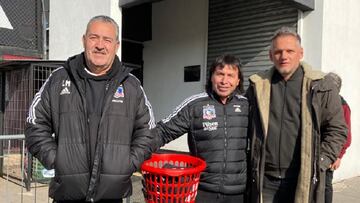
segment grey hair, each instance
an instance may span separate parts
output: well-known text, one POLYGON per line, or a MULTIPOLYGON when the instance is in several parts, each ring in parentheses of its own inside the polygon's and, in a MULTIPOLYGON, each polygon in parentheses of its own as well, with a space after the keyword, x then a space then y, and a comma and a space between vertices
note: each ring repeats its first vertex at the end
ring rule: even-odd
POLYGON ((342 85, 342 81, 341 77, 337 74, 333 72, 329 72, 327 75, 330 79, 331 77, 332 82, 335 84, 339 91, 340 91, 342 85))
POLYGON ((91 24, 92 23, 96 21, 104 22, 106 23, 110 23, 114 25, 116 29, 116 40, 119 41, 119 26, 111 17, 104 15, 97 15, 99 16, 92 17, 89 21, 87 25, 86 32, 87 33, 88 33, 89 28, 91 24))
POLYGON ((277 39, 278 37, 285 36, 292 36, 296 38, 300 46, 301 46, 301 38, 299 34, 298 34, 294 28, 288 27, 281 27, 280 29, 276 30, 274 34, 271 39, 271 45, 270 49, 272 50, 273 48, 273 44, 276 38, 277 39))

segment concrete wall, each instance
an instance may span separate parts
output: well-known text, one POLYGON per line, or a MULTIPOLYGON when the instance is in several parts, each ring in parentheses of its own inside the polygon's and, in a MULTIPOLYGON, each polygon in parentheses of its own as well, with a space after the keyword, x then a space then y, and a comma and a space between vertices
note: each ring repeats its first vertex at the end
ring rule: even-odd
MULTIPOLYGON (((204 0, 191 1, 185 0, 165 0, 153 4, 152 28, 153 40, 144 43, 144 87, 153 106, 157 122, 169 114, 175 107, 188 96, 203 91, 205 80, 207 37, 207 29, 208 1, 204 0), (202 75, 201 82, 183 83, 183 67, 189 65, 201 65, 202 75)), ((360 46, 360 15, 358 11, 360 7, 360 1, 356 0, 341 1, 333 0, 316 0, 315 11, 303 13, 299 22, 299 30, 302 36, 305 53, 304 59, 315 67, 326 72, 335 70, 343 79, 343 86, 341 93, 348 102, 352 111, 352 131, 353 137, 352 144, 343 159, 341 167, 335 174, 335 181, 346 178, 360 175, 360 163, 358 159, 360 148, 356 147, 360 142, 360 108, 356 105, 360 103, 360 96, 358 92, 360 71, 360 58, 357 53, 360 46)), ((83 50, 81 39, 89 19, 93 16, 101 14, 112 16, 121 26, 121 10, 118 6, 118 0, 105 0, 101 1, 89 0, 84 0, 68 1, 50 1, 50 59, 66 59, 70 56, 78 53, 83 50)), ((186 135, 171 143, 165 148, 177 150, 187 150, 186 135)), ((118 54, 120 57, 121 49, 118 54)))
POLYGON ((316 0, 315 3, 315 11, 301 13, 298 25, 300 33, 302 40, 302 45, 304 49, 304 61, 308 62, 315 68, 320 69, 322 61, 322 47, 323 41, 322 37, 323 31, 323 0, 316 0))
POLYGON ((335 179, 337 180, 360 175, 360 163, 359 159, 360 151, 360 124, 360 109, 359 105, 360 101, 360 96, 359 92, 360 84, 360 59, 359 55, 360 39, 360 16, 359 11, 360 5, 360 1, 356 0, 341 1, 335 0, 325 0, 324 5, 323 42, 323 55, 322 70, 326 72, 332 71, 337 73, 343 78, 343 85, 340 93, 348 102, 352 111, 352 143, 343 159, 341 168, 335 173, 335 179))
MULTIPOLYGON (((152 40, 144 43, 144 87, 150 101, 152 104, 157 122, 171 113, 175 107, 179 104, 186 98, 192 95, 203 91, 205 82, 207 34, 207 12, 208 8, 206 0, 198 0, 194 1, 182 0, 168 0, 158 2, 153 4, 152 13, 152 40), (184 67, 190 65, 201 65, 202 72, 201 81, 197 82, 184 83, 183 79, 184 77, 183 73, 184 67)), ((167 148, 175 150, 188 150, 186 136, 183 136, 177 140, 170 143, 167 148)))
POLYGON ((341 76, 343 80, 343 85, 340 94, 346 99, 350 106, 352 113, 351 117, 352 123, 352 143, 350 147, 347 151, 343 159, 340 167, 335 173, 334 180, 337 181, 343 179, 360 175, 360 164, 359 160, 360 150, 357 146, 360 146, 360 109, 358 105, 360 102, 359 86, 360 68, 360 58, 358 55, 358 49, 360 46, 360 15, 358 11, 360 7, 360 1, 356 0, 343 1, 331 0, 318 0, 316 3, 315 11, 304 15, 302 30, 304 40, 305 60, 316 66, 321 67, 322 71, 327 72, 331 71, 335 72, 341 76))
MULTIPOLYGON (((119 1, 117 0, 104 0, 100 1, 94 0, 79 0, 75 1, 67 0, 62 1, 50 1, 49 34, 49 59, 54 60, 65 60, 69 57, 83 51, 82 37, 85 32, 88 21, 93 17, 97 15, 107 15, 112 17, 121 26, 121 10, 118 5, 119 1)), ((121 47, 118 52, 118 56, 121 56, 121 47)), ((121 29, 120 31, 120 38, 121 36, 121 29)))

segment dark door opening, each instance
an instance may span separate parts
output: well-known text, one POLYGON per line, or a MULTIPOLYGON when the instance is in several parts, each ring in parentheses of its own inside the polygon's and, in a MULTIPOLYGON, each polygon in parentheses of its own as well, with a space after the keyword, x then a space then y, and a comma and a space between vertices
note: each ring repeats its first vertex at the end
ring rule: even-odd
POLYGON ((151 28, 152 19, 151 21, 152 11, 152 7, 151 3, 146 3, 127 8, 123 8, 122 14, 123 16, 122 25, 122 38, 121 42, 122 50, 122 62, 127 66, 133 68, 132 74, 134 74, 143 84, 143 42, 151 39, 152 35, 151 28))

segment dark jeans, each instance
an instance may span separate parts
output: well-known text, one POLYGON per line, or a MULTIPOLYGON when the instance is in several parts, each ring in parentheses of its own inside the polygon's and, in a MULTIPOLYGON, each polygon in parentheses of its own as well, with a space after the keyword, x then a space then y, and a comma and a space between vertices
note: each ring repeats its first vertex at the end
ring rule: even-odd
POLYGON ((295 178, 277 178, 265 175, 264 177, 263 188, 263 203, 293 203, 294 201, 297 183, 297 179, 295 178))
POLYGON ((196 198, 196 203, 245 203, 245 199, 244 201, 245 196, 243 194, 235 195, 225 195, 225 194, 209 192, 201 190, 198 190, 198 192, 196 198))
POLYGON ((329 168, 326 172, 325 190, 325 203, 332 203, 333 193, 333 185, 332 187, 333 173, 335 173, 331 170, 329 168))

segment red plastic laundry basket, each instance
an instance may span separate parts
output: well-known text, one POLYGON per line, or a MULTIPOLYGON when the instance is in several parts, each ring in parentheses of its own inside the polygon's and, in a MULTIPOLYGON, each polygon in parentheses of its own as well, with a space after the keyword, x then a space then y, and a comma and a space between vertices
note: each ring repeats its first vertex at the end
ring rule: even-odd
POLYGON ((146 202, 149 203, 194 203, 197 192, 201 172, 205 169, 207 163, 199 158, 188 155, 176 154, 153 154, 151 158, 143 163, 141 169, 144 180, 143 185, 144 186, 143 190, 146 202))

